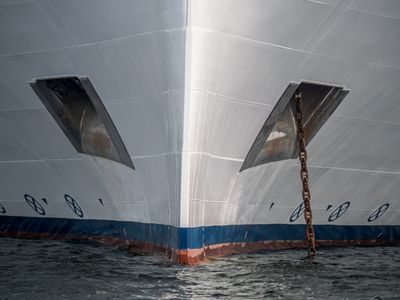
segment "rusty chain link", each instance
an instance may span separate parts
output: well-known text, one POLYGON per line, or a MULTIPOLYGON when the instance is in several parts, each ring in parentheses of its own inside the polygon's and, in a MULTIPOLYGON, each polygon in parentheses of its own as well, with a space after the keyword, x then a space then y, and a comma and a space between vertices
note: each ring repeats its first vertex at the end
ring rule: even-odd
POLYGON ((309 176, 307 166, 307 155, 305 139, 305 134, 303 126, 302 96, 301 91, 297 90, 295 94, 296 113, 295 115, 297 123, 297 137, 299 145, 299 158, 301 166, 300 176, 302 181, 303 189, 302 196, 303 194, 304 208, 304 215, 306 223, 306 234, 308 245, 308 256, 312 257, 316 256, 315 235, 312 220, 311 199, 311 195, 308 182, 309 176))

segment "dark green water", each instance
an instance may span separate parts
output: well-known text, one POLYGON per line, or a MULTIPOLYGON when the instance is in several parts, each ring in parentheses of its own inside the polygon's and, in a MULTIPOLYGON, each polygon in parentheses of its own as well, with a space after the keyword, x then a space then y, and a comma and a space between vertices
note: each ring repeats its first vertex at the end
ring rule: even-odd
POLYGON ((306 254, 305 250, 276 251, 247 255, 241 255, 220 259, 194 267, 181 266, 171 263, 162 256, 139 256, 129 253, 127 249, 83 243, 21 240, 15 239, 0 239, 0 299, 213 299, 217 298, 234 299, 400 299, 400 248, 393 247, 320 249, 318 257, 312 260, 305 259, 306 254))

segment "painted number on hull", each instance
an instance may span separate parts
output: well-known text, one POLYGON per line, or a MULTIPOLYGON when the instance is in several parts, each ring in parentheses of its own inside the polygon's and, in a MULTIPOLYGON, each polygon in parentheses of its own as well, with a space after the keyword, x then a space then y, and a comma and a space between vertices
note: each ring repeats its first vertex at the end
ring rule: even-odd
POLYGON ((331 214, 328 219, 329 222, 333 222, 334 221, 344 214, 350 206, 350 201, 349 203, 348 201, 343 203, 334 210, 331 214))
POLYGON ((0 212, 1 214, 5 214, 6 212, 6 211, 5 207, 1 204, 0 205, 0 212))
POLYGON ((304 202, 301 202, 292 213, 289 220, 291 221, 289 222, 293 222, 297 220, 304 212, 304 202))
POLYGON ((84 216, 83 212, 81 208, 77 202, 77 201, 72 198, 72 197, 67 194, 64 195, 66 196, 64 196, 67 203, 73 212, 78 216, 82 218, 84 216))
POLYGON ((390 205, 391 204, 387 203, 382 205, 381 206, 374 210, 368 218, 368 222, 372 222, 379 218, 381 216, 386 212, 390 205))
POLYGON ((45 211, 44 209, 38 201, 33 197, 27 194, 24 195, 26 201, 31 208, 37 213, 41 215, 45 215, 45 211))

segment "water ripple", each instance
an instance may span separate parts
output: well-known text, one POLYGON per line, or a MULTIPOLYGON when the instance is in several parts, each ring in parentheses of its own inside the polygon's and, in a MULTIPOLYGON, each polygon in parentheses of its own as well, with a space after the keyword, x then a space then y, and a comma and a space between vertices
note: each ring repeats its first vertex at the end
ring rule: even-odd
POLYGON ((0 299, 83 299, 87 298, 102 299, 223 299, 400 299, 400 248, 393 247, 320 249, 318 257, 312 260, 305 259, 305 250, 281 251, 273 251, 255 254, 233 256, 228 258, 221 258, 193 267, 182 266, 169 262, 164 256, 141 256, 130 252, 125 248, 101 246, 93 243, 0 239, 0 299))

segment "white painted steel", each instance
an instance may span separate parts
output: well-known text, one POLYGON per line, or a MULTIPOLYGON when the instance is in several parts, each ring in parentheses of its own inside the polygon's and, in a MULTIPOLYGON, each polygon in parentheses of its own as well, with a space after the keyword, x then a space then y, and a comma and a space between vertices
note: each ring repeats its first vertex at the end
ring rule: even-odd
MULTIPOLYGON (((191 105, 196 107, 191 114, 191 158, 192 172, 190 226, 205 225, 287 223, 292 212, 302 200, 298 160, 270 163, 238 173, 246 154, 271 110, 290 82, 313 81, 342 85, 351 90, 338 109, 316 136, 309 146, 311 189, 313 197, 314 223, 327 225, 329 215, 337 206, 346 201, 352 202, 349 210, 332 224, 397 224, 400 217, 400 194, 397 186, 400 182, 400 129, 399 125, 400 93, 400 7, 396 1, 314 1, 299 0, 254 1, 236 0, 226 1, 194 1, 189 14, 192 21, 190 29, 192 36, 191 105), (373 209, 385 203, 390 203, 390 209, 383 216, 372 223, 366 222, 373 209)), ((304 223, 302 217, 294 223, 304 223)))
POLYGON ((186 27, 186 1, 138 1, 58 0, 52 1, 9 0, 0 2, 0 143, 0 202, 7 208, 7 215, 41 217, 26 204, 24 194, 30 194, 40 201, 42 197, 47 199, 48 205, 43 204, 47 217, 78 218, 65 203, 64 194, 72 195, 84 211, 84 218, 120 220, 179 225, 180 184, 184 87, 184 62, 186 27), (104 159, 78 154, 69 142, 28 84, 31 79, 68 74, 88 76, 103 101, 119 132, 135 164, 136 171, 104 159))
POLYGON ((7 208, 7 215, 40 217, 25 203, 24 193, 48 200, 45 217, 77 218, 65 203, 64 194, 70 194, 78 201, 87 218, 137 221, 182 226, 287 223, 291 213, 301 201, 301 188, 298 176, 299 168, 296 159, 271 163, 238 173, 241 165, 255 138, 272 109, 290 82, 313 81, 342 85, 351 90, 337 110, 309 145, 311 185, 315 224, 326 224, 330 213, 340 202, 351 201, 350 209, 333 224, 367 224, 368 215, 381 204, 390 203, 389 210, 372 224, 399 224, 400 214, 400 42, 400 6, 397 1, 331 0, 319 1, 297 0, 151 0, 126 1, 64 0, 2 0, 0 6, 0 202, 7 208), (68 74, 88 76, 103 101, 132 158, 136 171, 110 161, 77 153, 27 83, 35 78, 68 74))

